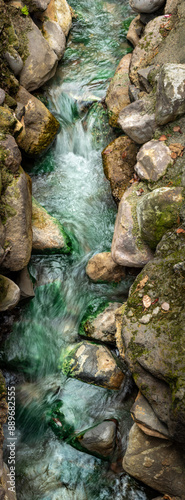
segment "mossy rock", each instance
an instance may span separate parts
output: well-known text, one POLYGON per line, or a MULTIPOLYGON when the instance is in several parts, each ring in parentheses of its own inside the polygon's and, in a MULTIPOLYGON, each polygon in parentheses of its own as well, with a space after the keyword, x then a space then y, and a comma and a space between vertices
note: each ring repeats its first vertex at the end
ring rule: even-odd
POLYGON ((56 218, 51 216, 32 196, 32 219, 33 241, 33 251, 36 253, 69 253, 71 250, 71 243, 62 225, 56 218))
POLYGON ((0 122, 1 132, 5 132, 4 133, 13 131, 17 120, 10 109, 0 106, 0 122))
POLYGON ((122 337, 125 348, 125 356, 136 382, 160 419, 164 422, 164 404, 165 406, 165 417, 170 436, 180 442, 185 440, 185 314, 184 304, 185 300, 184 273, 182 264, 185 260, 185 243, 184 234, 174 232, 166 233, 158 246, 155 258, 145 266, 144 270, 140 273, 131 288, 122 323, 122 337), (166 384, 166 396, 170 390, 171 397, 163 400, 163 404, 157 405, 158 396, 153 395, 152 377, 156 382, 156 390, 160 390, 160 383, 166 384), (146 295, 150 297, 151 304, 145 311, 142 298, 146 295), (148 375, 150 376, 148 384, 145 383, 148 375))

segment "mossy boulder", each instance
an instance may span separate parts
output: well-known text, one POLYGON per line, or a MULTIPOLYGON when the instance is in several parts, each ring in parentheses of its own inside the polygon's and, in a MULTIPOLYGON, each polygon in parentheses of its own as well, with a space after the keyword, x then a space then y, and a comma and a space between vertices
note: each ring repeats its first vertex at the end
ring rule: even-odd
POLYGON ((141 197, 137 204, 137 215, 140 232, 142 238, 153 250, 155 248, 167 230, 178 223, 180 211, 184 199, 183 192, 183 188, 179 187, 163 187, 161 188, 155 189, 151 192, 141 197))
POLYGON ((27 265, 30 259, 32 246, 31 207, 31 195, 28 181, 25 173, 21 167, 18 173, 15 177, 10 175, 10 180, 1 198, 4 209, 4 215, 3 219, 5 231, 6 243, 6 256, 3 260, 2 267, 14 271, 18 271, 27 265))
POLYGON ((108 343, 115 343, 116 325, 115 316, 115 312, 121 304, 116 302, 114 303, 110 303, 102 312, 98 313, 95 317, 90 314, 86 319, 82 321, 79 332, 80 335, 103 342, 108 343))
POLYGON ((139 82, 138 74, 137 73, 139 69, 144 68, 151 64, 154 64, 152 60, 159 46, 163 39, 161 32, 161 26, 169 21, 163 16, 158 16, 160 17, 156 17, 147 24, 144 31, 143 35, 134 50, 132 54, 131 62, 129 70, 129 76, 131 81, 136 87, 140 87, 139 82))
POLYGON ((115 262, 120 265, 130 267, 143 267, 153 256, 152 252, 148 245, 144 242, 140 235, 140 233, 137 216, 137 206, 139 189, 143 189, 143 194, 147 193, 147 187, 142 183, 136 183, 131 186, 124 194, 120 202, 116 219, 112 243, 111 252, 112 257, 115 262))
POLYGON ((33 96, 26 90, 21 86, 18 93, 16 97, 18 103, 21 103, 25 108, 24 122, 25 130, 17 138, 17 142, 20 148, 24 150, 26 154, 30 156, 34 156, 40 154, 46 150, 53 141, 59 129, 59 123, 56 119, 46 107, 40 100, 33 96))
POLYGON ((0 275, 0 312, 13 309, 18 303, 20 299, 20 290, 18 286, 11 280, 8 278, 4 276, 0 275))
POLYGON ((130 181, 134 174, 134 166, 136 162, 136 155, 138 150, 138 146, 127 136, 120 136, 113 141, 103 150, 102 155, 103 164, 104 172, 106 176, 110 183, 112 194, 116 202, 119 203, 127 187, 130 186, 130 181))
POLYGON ((116 356, 113 356, 111 352, 107 347, 89 342, 85 341, 77 344, 73 349, 69 349, 65 357, 63 359, 63 355, 59 366, 61 367, 63 372, 68 376, 77 378, 87 383, 93 384, 110 389, 117 390, 120 388, 125 376, 122 370, 119 366, 116 356))
POLYGON ((114 76, 111 82, 107 92, 106 98, 106 102, 108 109, 109 118, 109 122, 111 126, 116 127, 118 118, 120 111, 126 107, 130 102, 128 92, 129 82, 128 71, 131 58, 131 54, 126 54, 121 60, 117 68, 114 76))
POLYGON ((32 199, 32 220, 33 242, 33 249, 36 253, 45 252, 61 252, 66 253, 70 252, 70 243, 68 238, 65 232, 63 227, 56 218, 51 216, 33 197, 32 199))
POLYGON ((5 133, 5 134, 12 131, 13 132, 16 122, 17 121, 15 116, 11 110, 9 108, 0 106, 0 122, 1 132, 5 133))
POLYGON ((184 306, 185 296, 183 263, 185 259, 185 244, 184 233, 167 232, 157 247, 155 259, 148 263, 138 276, 131 288, 129 298, 122 319, 122 337, 125 348, 125 357, 133 374, 135 382, 151 405, 160 420, 167 425, 170 436, 180 442, 185 444, 185 346, 185 311, 184 306), (147 309, 144 309, 145 297, 149 298, 147 309))

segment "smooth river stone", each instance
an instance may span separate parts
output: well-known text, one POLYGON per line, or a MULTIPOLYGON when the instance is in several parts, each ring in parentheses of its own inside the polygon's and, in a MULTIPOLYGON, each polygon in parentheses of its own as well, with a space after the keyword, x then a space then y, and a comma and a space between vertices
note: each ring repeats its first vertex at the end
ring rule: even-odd
POLYGON ((18 303, 20 299, 20 290, 19 288, 13 281, 8 278, 4 276, 0 275, 0 312, 10 310, 14 308, 18 303))
POLYGON ((86 269, 86 273, 92 281, 97 282, 118 282, 125 277, 125 268, 115 263, 111 256, 111 252, 101 252, 103 253, 96 254, 90 259, 87 265, 86 269))
POLYGON ((156 181, 165 174, 168 166, 173 164, 173 161, 171 157, 171 152, 169 148, 162 141, 153 140, 144 144, 139 151, 137 155, 137 162, 134 168, 139 177, 143 180, 156 181))
POLYGON ((165 0, 129 0, 130 5, 133 10, 140 13, 150 13, 154 12, 160 8, 165 2, 165 0))
POLYGON ((117 363, 116 357, 112 355, 111 351, 107 347, 84 341, 76 345, 72 350, 68 352, 65 358, 61 360, 61 367, 63 372, 68 376, 74 377, 88 383, 93 384, 110 389, 118 390, 123 382, 125 376, 117 363))
POLYGON ((109 457, 114 451, 116 444, 116 423, 112 421, 105 421, 92 428, 85 431, 82 437, 77 437, 80 444, 90 452, 100 455, 105 458, 109 457))

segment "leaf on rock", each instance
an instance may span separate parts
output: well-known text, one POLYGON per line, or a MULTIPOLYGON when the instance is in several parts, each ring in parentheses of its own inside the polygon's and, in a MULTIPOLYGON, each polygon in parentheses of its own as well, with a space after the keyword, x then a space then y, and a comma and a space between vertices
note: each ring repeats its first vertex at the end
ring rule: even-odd
POLYGON ((167 139, 166 135, 161 135, 159 139, 159 141, 166 141, 167 139))
POLYGON ((150 295, 144 295, 142 300, 143 302, 143 304, 145 308, 149 308, 152 302, 150 297, 148 296, 150 295))
POLYGON ((180 126, 174 126, 173 129, 174 132, 178 132, 182 134, 182 132, 180 126))
POLYGON ((149 279, 147 275, 138 283, 138 284, 134 293, 135 293, 140 290, 144 287, 148 280, 149 279))
MULTIPOLYGON (((169 150, 170 148, 171 152, 176 154, 176 158, 178 156, 183 156, 184 146, 181 145, 183 144, 177 143, 173 143, 169 145, 169 150)), ((171 155, 172 157, 172 154, 171 155)))
POLYGON ((176 231, 177 234, 181 234, 181 233, 185 234, 185 230, 182 228, 178 228, 176 231))

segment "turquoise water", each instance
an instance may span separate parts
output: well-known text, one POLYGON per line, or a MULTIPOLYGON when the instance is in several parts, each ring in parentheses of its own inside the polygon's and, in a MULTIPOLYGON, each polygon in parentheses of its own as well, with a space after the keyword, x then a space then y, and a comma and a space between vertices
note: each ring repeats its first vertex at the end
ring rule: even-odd
MULTIPOLYGON (((27 305, 22 308, 21 319, 15 324, 12 332, 5 344, 2 356, 9 370, 18 372, 19 382, 16 389, 17 412, 16 487, 18 500, 107 500, 111 498, 118 500, 146 500, 147 496, 142 487, 118 469, 117 474, 112 471, 111 465, 87 454, 79 452, 65 442, 59 442, 48 425, 50 412, 55 402, 60 399, 67 426, 79 432, 105 419, 114 418, 119 422, 119 447, 124 451, 131 422, 129 409, 134 399, 133 387, 128 375, 125 389, 117 392, 85 384, 78 380, 68 379, 58 368, 58 360, 68 347, 79 341, 78 333, 79 325, 89 304, 95 309, 101 304, 108 301, 124 302, 131 282, 130 278, 118 284, 93 284, 84 271, 90 257, 96 253, 110 250, 116 213, 116 207, 112 198, 109 184, 103 173, 101 151, 116 135, 109 126, 107 114, 104 104, 106 89, 118 63, 122 56, 131 50, 126 40, 126 32, 129 22, 130 10, 127 1, 71 0, 71 5, 76 14, 63 61, 59 65, 56 75, 45 89, 50 108, 60 121, 61 130, 54 145, 47 154, 37 161, 32 170, 33 192, 36 199, 63 224, 72 241, 73 250, 71 255, 33 255, 30 264, 30 272, 35 284, 35 298, 27 305)), ((15 378, 15 374, 9 376, 12 382, 15 378)))

